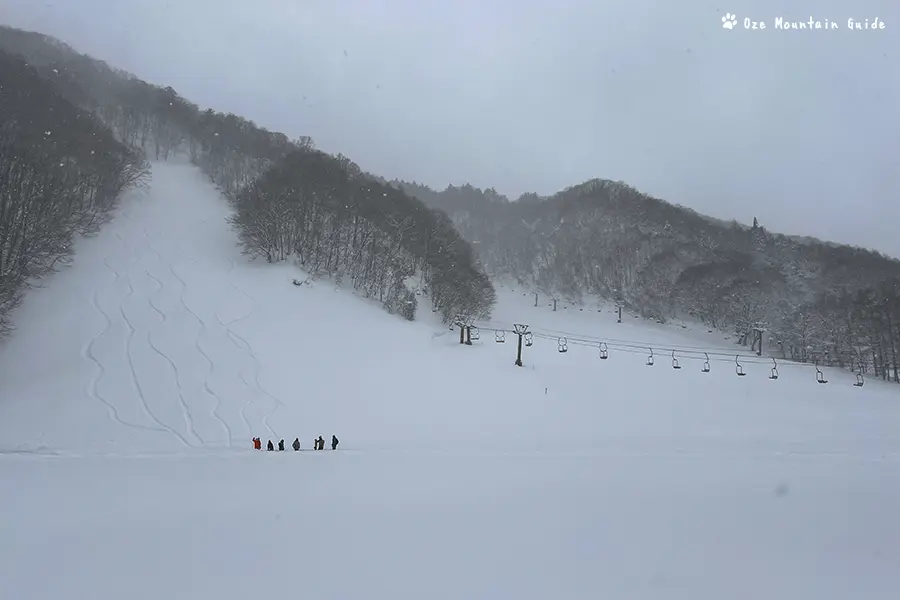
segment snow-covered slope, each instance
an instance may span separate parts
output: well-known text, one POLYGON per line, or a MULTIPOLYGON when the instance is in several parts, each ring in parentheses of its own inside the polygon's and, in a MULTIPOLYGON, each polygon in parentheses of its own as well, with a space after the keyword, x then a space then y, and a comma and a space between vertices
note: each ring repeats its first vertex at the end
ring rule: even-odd
POLYGON ((422 322, 409 323, 323 280, 297 288, 295 267, 247 263, 226 224, 227 204, 192 166, 155 163, 151 191, 126 197, 119 216, 94 239, 80 242, 75 262, 32 293, 14 317, 19 330, 0 350, 0 589, 15 598, 160 599, 309 597, 324 599, 501 598, 894 598, 900 582, 900 468, 900 402, 895 387, 870 381, 860 390, 846 373, 824 371, 830 384, 818 385, 810 368, 779 365, 780 379, 768 380, 769 365, 745 360, 746 377, 736 377, 728 343, 706 332, 645 324, 592 307, 551 309, 508 287, 499 289, 500 304, 474 346, 463 346, 422 307, 422 322), (341 438, 339 452, 265 453, 249 449, 252 435, 311 446, 314 436, 341 438), (526 322, 539 334, 524 353, 525 368, 515 368, 515 338, 497 344, 489 327, 511 328, 513 322, 526 322), (701 374, 699 355, 680 354, 682 369, 673 370, 666 349, 709 351, 712 371, 701 374), (610 358, 602 362, 595 340, 610 341, 610 358), (656 366, 647 367, 642 347, 655 348, 656 366), (568 352, 560 354, 554 335, 568 338, 568 352))

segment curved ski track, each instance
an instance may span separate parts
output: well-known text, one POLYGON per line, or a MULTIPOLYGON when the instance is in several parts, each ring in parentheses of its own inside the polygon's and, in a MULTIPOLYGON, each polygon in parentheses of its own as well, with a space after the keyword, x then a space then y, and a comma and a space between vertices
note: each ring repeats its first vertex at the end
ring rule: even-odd
POLYGON ((214 369, 214 363, 207 353, 203 349, 200 343, 202 334, 207 330, 207 325, 186 303, 184 296, 187 290, 187 285, 183 279, 177 274, 172 264, 168 262, 167 267, 169 271, 173 276, 181 285, 181 291, 179 294, 179 299, 181 304, 186 311, 196 319, 200 326, 194 345, 198 353, 202 355, 209 365, 204 380, 204 390, 215 400, 216 404, 211 414, 221 423, 228 437, 228 446, 233 445, 233 434, 231 429, 225 420, 221 417, 220 412, 223 402, 220 396, 211 389, 209 383, 210 377, 214 369))
MULTIPOLYGON (((152 330, 148 330, 148 343, 151 348, 170 365, 173 371, 175 381, 184 417, 189 429, 194 436, 199 440, 202 445, 206 444, 205 440, 197 433, 193 425, 193 421, 183 393, 183 388, 181 382, 180 373, 174 361, 166 354, 153 342, 152 335, 152 330)), ((147 298, 149 306, 162 317, 160 324, 165 323, 167 319, 164 312, 158 309, 154 304, 152 300, 152 293, 147 298)), ((162 283, 148 271, 145 271, 149 278, 153 279, 160 287, 155 293, 162 291, 163 287, 162 283)))
MULTIPOLYGON (((131 371, 131 379, 137 392, 143 406, 144 412, 150 418, 158 425, 176 437, 186 446, 193 447, 193 445, 182 435, 164 423, 155 415, 151 409, 146 396, 137 375, 137 371, 134 367, 134 360, 131 354, 131 343, 137 330, 133 326, 125 313, 122 303, 130 297, 134 292, 134 288, 129 280, 128 285, 128 292, 119 304, 119 312, 128 327, 128 338, 125 342, 125 356, 128 360, 128 367, 131 371)), ((188 431, 194 432, 188 421, 188 431)), ((200 439, 195 432, 194 436, 200 439)))
MULTIPOLYGON (((172 428, 164 424, 151 410, 137 376, 131 351, 131 343, 136 332, 130 321, 127 317, 125 313, 122 305, 125 300, 133 294, 134 289, 128 281, 129 291, 119 303, 119 310, 129 330, 128 336, 125 346, 126 357, 128 362, 134 386, 141 401, 143 410, 147 416, 164 430, 175 436, 184 445, 188 447, 193 447, 182 435, 172 428)), ((109 263, 106 257, 103 260, 104 264, 116 274, 118 280, 122 276, 109 263)))
MULTIPOLYGON (((230 326, 239 321, 247 318, 254 313, 252 306, 250 310, 247 314, 233 320, 226 324, 215 313, 215 318, 224 328, 229 339, 232 343, 239 351, 244 352, 254 360, 255 372, 256 378, 258 382, 259 363, 246 340, 231 330, 230 326), (244 345, 239 344, 236 338, 240 339, 244 345)), ((248 390, 255 390, 264 395, 269 396, 258 384, 254 385, 247 381, 243 374, 239 372, 239 377, 248 390)), ((269 424, 268 419, 274 413, 274 409, 260 419, 263 425, 273 437, 278 437, 269 424)), ((249 423, 246 416, 246 411, 253 403, 253 396, 248 394, 248 398, 240 410, 241 414, 249 428, 249 423)))
MULTIPOLYGON (((165 260, 162 256, 153 246, 147 228, 143 226, 142 231, 144 243, 148 250, 156 256, 161 263, 165 264, 170 272, 182 286, 182 292, 178 295, 182 307, 200 323, 201 328, 194 342, 194 346, 198 353, 210 364, 204 379, 204 390, 215 402, 215 407, 212 412, 212 416, 221 424, 226 433, 229 447, 233 446, 233 431, 226 421, 219 414, 223 401, 221 397, 211 389, 209 381, 215 364, 200 345, 200 339, 202 332, 206 330, 206 325, 187 305, 184 299, 184 294, 187 288, 185 282, 174 272, 170 261, 165 260)), ((160 286, 156 293, 163 290, 164 286, 161 280, 151 274, 148 269, 147 274, 160 286)), ((148 302, 154 310, 162 316, 165 323, 166 316, 152 303, 152 293, 148 298, 148 302)), ((181 376, 173 361, 169 360, 176 375, 176 381, 181 376)), ((181 388, 179 380, 179 390, 181 388)))
MULTIPOLYGON (((151 258, 129 243, 120 232, 114 234, 135 259, 122 270, 111 265, 111 256, 104 257, 101 264, 113 274, 112 287, 123 279, 128 287, 127 294, 117 301, 119 312, 128 332, 125 344, 125 354, 133 386, 141 404, 141 409, 154 426, 128 422, 121 417, 117 406, 99 393, 98 386, 109 370, 95 354, 94 347, 113 328, 113 319, 100 306, 101 287, 94 291, 91 300, 92 308, 102 316, 105 324, 103 330, 86 343, 81 351, 82 357, 94 363, 98 369, 84 388, 85 395, 104 406, 110 419, 123 426, 135 429, 171 434, 185 447, 193 450, 210 446, 195 430, 193 417, 181 383, 182 375, 176 362, 153 341, 154 325, 147 329, 148 346, 171 367, 188 436, 195 439, 197 443, 191 443, 187 437, 161 420, 152 409, 138 375, 132 352, 132 346, 137 330, 125 309, 125 303, 136 294, 129 269, 151 258)), ((247 313, 225 323, 214 310, 214 317, 236 349, 250 358, 254 365, 253 384, 239 371, 239 379, 248 390, 255 390, 239 408, 240 417, 250 433, 254 430, 248 417, 248 410, 258 401, 257 394, 271 400, 271 408, 265 411, 260 422, 272 437, 278 437, 270 422, 271 417, 285 404, 268 391, 260 381, 262 364, 249 342, 232 329, 233 325, 254 315, 256 303, 254 298, 234 284, 229 282, 230 287, 251 302, 247 313)), ((202 346, 201 339, 210 326, 185 302, 188 284, 176 270, 174 261, 168 259, 155 248, 149 230, 123 211, 122 215, 144 239, 138 246, 146 248, 180 285, 179 301, 184 309, 201 326, 193 345, 208 365, 203 386, 205 393, 216 401, 212 414, 226 432, 228 448, 234 446, 234 432, 220 412, 226 401, 212 389, 210 382, 216 363, 202 346)), ((156 283, 157 289, 145 296, 149 308, 159 316, 158 326, 169 321, 169 317, 154 301, 154 297, 167 288, 166 278, 156 277, 144 263, 143 274, 156 283)), ((197 263, 184 255, 181 246, 174 246, 179 259, 192 264, 197 263)), ((237 261, 232 258, 226 278, 237 268, 237 261)))
MULTIPOLYGON (((106 373, 106 369, 96 357, 93 351, 95 343, 105 336, 112 327, 112 322, 108 315, 100 308, 98 299, 99 288, 92 295, 92 306, 103 317, 105 324, 104 329, 89 341, 82 350, 82 356, 93 362, 99 370, 86 385, 84 389, 86 395, 104 405, 107 410, 110 419, 123 426, 146 431, 154 431, 165 432, 165 430, 154 427, 148 427, 144 425, 126 422, 119 416, 118 409, 110 402, 100 395, 97 386, 106 373)), ((111 269, 104 261, 104 265, 111 269)))
MULTIPOLYGON (((193 423, 193 418, 185 400, 177 368, 168 356, 157 348, 152 341, 152 330, 148 328, 147 337, 149 346, 173 367, 175 374, 175 382, 182 414, 188 433, 195 438, 200 445, 206 444, 202 437, 197 433, 193 423)), ((120 311, 130 331, 129 338, 129 345, 136 331, 124 311, 124 302, 133 295, 134 289, 131 283, 130 275, 127 275, 127 282, 129 286, 129 291, 125 298, 120 302, 120 311)), ((140 264, 141 260, 136 251, 117 231, 116 236, 130 253, 137 257, 129 266, 140 264)), ((136 385, 137 378, 130 353, 128 359, 136 385)), ((138 385, 139 393, 146 406, 147 405, 142 388, 138 385)), ((175 433, 175 430, 156 419, 160 424, 175 433)), ((150 301, 148 296, 148 304, 155 309, 150 301)))
MULTIPOLYGON (((206 360, 209 365, 204 382, 204 389, 217 403, 212 415, 222 424, 228 437, 228 445, 233 446, 233 431, 226 421, 219 414, 223 401, 221 397, 211 389, 209 381, 216 364, 200 345, 200 337, 203 331, 208 329, 207 325, 186 303, 184 296, 187 290, 187 284, 175 271, 170 260, 166 260, 152 244, 150 235, 146 227, 142 227, 142 231, 146 246, 159 260, 159 262, 165 265, 170 273, 181 285, 182 289, 179 295, 179 300, 183 308, 197 320, 201 327, 195 342, 195 347, 199 354, 206 360)), ((241 418, 247 428, 248 433, 252 434, 253 428, 246 414, 246 409, 252 401, 248 400, 239 410, 241 418)), ((214 311, 216 319, 228 334, 228 327, 224 325, 214 311)), ((195 262, 185 257, 179 248, 179 256, 187 262, 195 262)), ((232 264, 228 274, 235 268, 236 264, 232 259, 232 264)))
MULTIPOLYGON (((273 401, 274 405, 272 409, 262 420, 265 427, 275 435, 268 421, 275 413, 279 407, 284 407, 283 402, 270 393, 262 385, 260 381, 261 363, 247 340, 235 332, 229 327, 227 327, 228 335, 237 346, 237 339, 243 344, 244 349, 253 360, 255 365, 255 370, 254 379, 257 389, 264 395, 273 401)), ((232 325, 239 320, 246 319, 254 312, 256 303, 252 296, 248 294, 232 283, 229 286, 249 299, 251 303, 251 309, 248 314, 231 322, 229 325, 232 325)))
MULTIPOLYGON (((283 402, 271 394, 261 385, 259 379, 261 364, 248 341, 230 328, 236 323, 250 317, 255 312, 255 299, 232 283, 228 285, 240 294, 246 297, 251 303, 249 312, 226 323, 219 317, 218 313, 214 311, 214 317, 221 326, 225 328, 226 333, 233 345, 239 350, 246 353, 253 360, 255 369, 254 377, 255 385, 250 384, 240 372, 239 377, 246 387, 251 390, 255 388, 258 392, 273 401, 274 405, 271 411, 262 417, 262 424, 273 437, 278 437, 269 423, 269 418, 274 415, 277 409, 284 406, 283 402)), ((231 258, 231 264, 226 274, 226 279, 236 268, 237 264, 235 260, 231 258)), ((252 400, 248 399, 241 410, 241 414, 246 422, 245 410, 251 406, 252 400)))
MULTIPOLYGON (((253 435, 253 429, 246 415, 247 408, 250 408, 253 402, 253 396, 249 393, 246 400, 239 409, 239 413, 250 435, 253 435)), ((229 339, 239 350, 244 351, 234 341, 231 335, 229 325, 235 322, 241 318, 245 318, 253 313, 251 308, 250 313, 238 319, 232 320, 229 324, 225 324, 219 316, 217 311, 213 311, 214 318, 223 329, 229 339)), ((226 274, 227 279, 236 267, 236 262, 232 259, 228 272, 226 274)), ((238 369, 239 376, 247 389, 251 391, 253 388, 246 381, 238 369)), ((276 435, 269 429, 271 435, 276 435)))

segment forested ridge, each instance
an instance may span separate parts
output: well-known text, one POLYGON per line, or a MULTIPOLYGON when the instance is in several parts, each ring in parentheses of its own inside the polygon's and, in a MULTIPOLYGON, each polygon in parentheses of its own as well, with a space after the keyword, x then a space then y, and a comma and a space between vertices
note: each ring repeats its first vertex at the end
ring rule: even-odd
POLYGON ((271 261, 295 260, 315 276, 324 275, 347 281, 364 296, 378 299, 386 309, 413 320, 421 297, 429 298, 432 310, 448 321, 459 313, 488 316, 496 298, 491 283, 476 263, 474 252, 445 215, 363 171, 344 155, 332 156, 316 150, 310 137, 292 140, 241 117, 200 108, 169 87, 158 87, 78 52, 53 37, 0 26, 0 136, 0 327, 9 328, 8 314, 26 289, 71 253, 71 237, 92 232, 109 216, 122 192, 145 181, 150 168, 145 158, 165 161, 182 153, 206 173, 235 207, 233 220, 246 255, 271 261))
POLYGON ((142 155, 120 142, 88 112, 69 102, 56 86, 42 77, 20 57, 0 51, 0 336, 10 330, 9 313, 20 302, 24 289, 69 260, 72 255, 72 242, 76 236, 93 234, 110 217, 122 192, 141 183, 148 173, 148 166, 142 155))
POLYGON ((470 185, 450 186, 439 192, 421 184, 397 181, 391 184, 448 213, 462 236, 473 243, 489 275, 510 278, 549 298, 578 301, 589 295, 621 301, 632 310, 661 321, 689 317, 737 335, 741 343, 751 347, 760 329, 765 350, 786 359, 859 369, 885 379, 900 381, 897 355, 900 350, 900 262, 870 250, 771 232, 754 219, 752 227, 718 220, 646 195, 620 181, 592 180, 547 197, 525 194, 513 202, 492 189, 481 190, 470 185))

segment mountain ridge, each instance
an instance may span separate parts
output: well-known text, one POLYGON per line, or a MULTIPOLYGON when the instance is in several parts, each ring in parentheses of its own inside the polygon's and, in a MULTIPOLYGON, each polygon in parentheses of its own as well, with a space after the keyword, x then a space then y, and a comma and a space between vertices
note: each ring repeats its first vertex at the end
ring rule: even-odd
POLYGON ((625 182, 595 178, 568 187, 548 197, 525 193, 513 202, 492 189, 450 185, 443 191, 367 173, 345 156, 319 154, 310 138, 289 139, 284 134, 268 131, 239 116, 200 110, 170 87, 154 86, 83 54, 49 36, 3 28, 0 46, 40 64, 43 76, 53 80, 74 103, 89 108, 124 141, 164 160, 175 151, 186 152, 223 191, 244 218, 237 222, 248 254, 283 259, 296 254, 334 278, 350 277, 367 294, 380 298, 389 311, 403 311, 421 292, 429 295, 446 323, 461 313, 489 315, 494 293, 488 275, 512 277, 542 294, 577 299, 589 295, 619 300, 646 317, 661 320, 695 318, 713 328, 729 330, 759 351, 763 342, 789 359, 839 364, 899 380, 900 318, 900 262, 870 250, 770 232, 763 226, 724 221, 643 193, 625 182), (325 166, 306 173, 314 179, 326 170, 337 174, 340 189, 320 198, 301 176, 287 182, 268 178, 269 188, 260 188, 261 176, 288 159, 314 164, 319 155, 325 166), (376 183, 388 202, 372 212, 376 183), (366 223, 363 247, 358 236, 360 218, 366 223), (761 328, 769 332, 765 341, 755 337, 761 328), (312 233, 316 243, 303 248, 312 233))

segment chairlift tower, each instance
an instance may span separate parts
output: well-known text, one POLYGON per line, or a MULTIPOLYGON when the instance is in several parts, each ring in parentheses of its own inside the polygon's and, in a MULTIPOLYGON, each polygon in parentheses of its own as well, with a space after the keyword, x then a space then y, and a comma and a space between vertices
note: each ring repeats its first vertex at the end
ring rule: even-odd
POLYGON ((767 323, 757 322, 752 326, 753 340, 751 346, 751 350, 756 350, 757 356, 761 356, 763 343, 763 335, 767 330, 767 323))
POLYGON ((460 344, 472 345, 471 336, 471 328, 474 322, 474 317, 468 315, 460 314, 455 317, 454 321, 460 330, 460 344))
POLYGON ((514 324, 514 333, 518 336, 517 353, 517 358, 514 365, 521 367, 523 366, 522 357, 522 343, 523 337, 528 331, 528 325, 520 324, 514 324))

